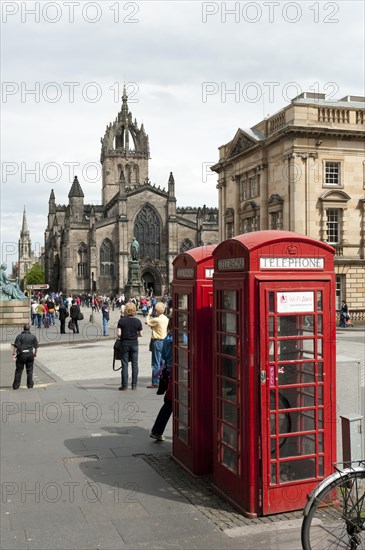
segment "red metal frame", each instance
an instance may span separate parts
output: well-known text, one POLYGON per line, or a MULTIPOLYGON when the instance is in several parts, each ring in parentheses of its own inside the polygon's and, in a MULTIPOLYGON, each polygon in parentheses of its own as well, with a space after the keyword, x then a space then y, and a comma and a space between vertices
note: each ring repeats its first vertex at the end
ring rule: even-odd
POLYGON ((335 363, 335 298, 334 251, 329 245, 298 234, 282 231, 261 231, 239 236, 221 243, 214 252, 214 401, 213 481, 216 489, 247 516, 262 515, 300 509, 304 506, 307 494, 320 480, 331 472, 331 465, 336 456, 335 363), (227 293, 236 293, 236 334, 227 329, 227 319, 234 325, 232 312, 222 304, 227 293), (232 368, 232 357, 235 365, 235 378, 222 385, 222 380, 232 368), (230 405, 228 385, 237 386, 235 402, 230 405), (234 417, 233 407, 237 412, 236 427, 228 420, 234 417), (322 298, 320 311, 317 301, 318 295, 322 298), (275 304, 280 299, 280 312, 275 304), (229 347, 235 341, 235 349, 229 347))
POLYGON ((174 396, 173 419, 173 448, 172 457, 191 473, 196 476, 209 474, 212 470, 212 450, 213 430, 212 421, 213 407, 212 390, 213 368, 212 343, 213 289, 213 251, 216 247, 212 245, 192 249, 179 255, 174 261, 173 296, 173 364, 174 396))

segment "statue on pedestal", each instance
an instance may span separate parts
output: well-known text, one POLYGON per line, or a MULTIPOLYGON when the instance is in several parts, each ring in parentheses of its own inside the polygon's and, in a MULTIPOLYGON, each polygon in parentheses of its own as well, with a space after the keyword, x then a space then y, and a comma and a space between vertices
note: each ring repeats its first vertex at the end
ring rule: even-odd
POLYGON ((130 247, 131 257, 133 261, 138 261, 139 253, 139 244, 136 238, 134 237, 130 247))
POLYGON ((0 300, 3 301, 14 299, 15 300, 26 300, 27 298, 23 293, 20 288, 18 283, 18 279, 14 280, 9 279, 6 274, 7 265, 4 262, 0 267, 0 300))

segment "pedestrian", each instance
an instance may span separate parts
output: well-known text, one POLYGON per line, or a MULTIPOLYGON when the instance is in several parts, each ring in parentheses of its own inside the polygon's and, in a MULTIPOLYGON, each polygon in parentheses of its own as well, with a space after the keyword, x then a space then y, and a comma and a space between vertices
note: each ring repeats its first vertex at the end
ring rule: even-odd
POLYGON ((48 299, 47 302, 48 312, 50 323, 50 324, 55 325, 55 305, 52 299, 48 299))
POLYGON ((108 334, 108 330, 109 314, 109 310, 108 303, 105 301, 104 300, 101 310, 102 314, 103 328, 103 336, 107 336, 108 334))
POLYGON ((38 329, 41 329, 46 309, 45 311, 45 309, 43 300, 40 300, 40 301, 37 306, 37 325, 38 329))
POLYGON ((16 369, 12 389, 17 390, 20 386, 22 374, 25 366, 27 375, 27 387, 32 389, 34 385, 33 378, 33 371, 34 359, 37 355, 38 341, 35 335, 30 333, 30 326, 27 322, 23 327, 23 332, 17 336, 13 345, 13 357, 16 362, 16 369))
POLYGON ((80 307, 81 306, 77 305, 77 300, 73 298, 72 304, 70 308, 70 315, 73 325, 73 333, 79 333, 79 329, 78 322, 80 314, 80 307))
POLYGON ((168 376, 168 385, 164 397, 164 402, 158 414, 150 434, 150 437, 159 441, 163 441, 165 438, 163 434, 172 412, 172 337, 172 320, 170 317, 167 330, 167 335, 163 342, 163 345, 161 355, 161 365, 162 369, 166 369, 168 376))
POLYGON ((160 370, 160 364, 163 342, 167 335, 167 328, 169 320, 164 314, 165 306, 162 302, 158 302, 155 307, 156 317, 152 317, 152 313, 150 309, 145 323, 152 328, 150 345, 151 357, 152 378, 151 383, 146 388, 158 388, 159 379, 158 375, 160 370))
POLYGON ((38 304, 37 302, 33 300, 31 306, 31 313, 32 325, 36 326, 37 314, 37 310, 38 304))
POLYGON ((58 316, 59 316, 60 324, 60 332, 61 334, 65 334, 66 333, 65 328, 65 323, 66 319, 69 315, 69 313, 66 308, 63 302, 61 301, 59 305, 58 316))
POLYGON ((343 299, 341 303, 340 316, 340 325, 338 325, 342 328, 346 328, 346 322, 349 317, 348 308, 348 307, 345 301, 343 299))
POLYGON ((129 359, 131 359, 132 367, 132 390, 136 390, 138 381, 138 337, 143 336, 143 329, 141 321, 136 316, 136 306, 131 302, 125 305, 124 315, 119 319, 117 327, 117 337, 121 340, 120 344, 122 369, 121 376, 121 385, 118 390, 124 391, 128 389, 128 365, 129 359))

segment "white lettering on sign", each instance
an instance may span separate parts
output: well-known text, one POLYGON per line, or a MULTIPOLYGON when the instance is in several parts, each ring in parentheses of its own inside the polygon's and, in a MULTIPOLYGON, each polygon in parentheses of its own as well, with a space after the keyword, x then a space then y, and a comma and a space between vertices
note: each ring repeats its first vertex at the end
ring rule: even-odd
POLYGON ((208 278, 212 278, 214 273, 214 269, 212 268, 206 268, 205 271, 205 277, 208 278))
POLYGON ((314 292, 306 292, 277 292, 277 313, 289 313, 314 312, 314 292))
POLYGON ((239 270, 244 268, 244 258, 230 258, 228 259, 222 259, 218 260, 218 270, 220 271, 224 271, 239 270))
POLYGON ((308 257, 260 257, 260 268, 263 269, 324 269, 324 258, 316 257, 312 258, 308 257))
POLYGON ((177 278, 193 278, 194 276, 194 269, 192 268, 181 268, 176 270, 176 274, 177 278))

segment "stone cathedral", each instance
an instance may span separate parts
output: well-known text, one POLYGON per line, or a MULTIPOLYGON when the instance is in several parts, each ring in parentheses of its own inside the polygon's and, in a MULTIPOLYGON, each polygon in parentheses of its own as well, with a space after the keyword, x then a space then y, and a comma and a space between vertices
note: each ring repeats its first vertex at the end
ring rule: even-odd
POLYGON ((53 188, 49 200, 48 224, 45 233, 45 255, 44 260, 46 280, 52 290, 70 293, 97 292, 104 294, 124 293, 127 285, 131 243, 135 237, 139 243, 139 260, 142 287, 147 290, 151 288, 156 295, 162 294, 172 281, 172 262, 179 253, 198 246, 218 243, 218 208, 200 207, 177 207, 174 176, 170 171, 166 189, 151 183, 149 176, 149 161, 150 157, 149 140, 143 125, 139 127, 128 108, 127 95, 124 88, 121 109, 114 122, 109 124, 101 141, 102 189, 102 203, 98 205, 85 204, 82 183, 75 177, 68 195, 69 201, 67 205, 57 205, 53 188))

